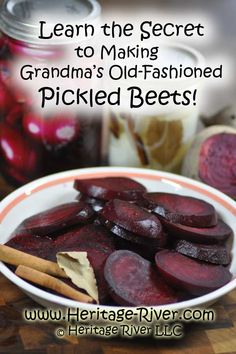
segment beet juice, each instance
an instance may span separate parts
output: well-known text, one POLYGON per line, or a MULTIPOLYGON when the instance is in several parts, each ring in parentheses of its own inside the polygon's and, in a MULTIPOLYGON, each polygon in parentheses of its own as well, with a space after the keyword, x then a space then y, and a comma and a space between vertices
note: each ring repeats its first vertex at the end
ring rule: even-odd
POLYGON ((33 0, 25 1, 8 0, 3 2, 0 12, 0 28, 2 32, 0 40, 0 172, 11 183, 15 185, 23 184, 38 177, 64 170, 83 167, 96 166, 100 164, 102 120, 101 116, 88 115, 80 111, 79 106, 76 111, 57 109, 50 113, 46 112, 39 112, 34 109, 34 104, 25 90, 12 79, 12 69, 16 60, 30 60, 40 64, 53 62, 63 57, 64 53, 64 44, 50 45, 41 44, 37 39, 37 28, 32 21, 36 18, 44 20, 44 14, 52 13, 63 14, 73 17, 73 21, 81 22, 99 17, 101 7, 95 0, 60 0, 56 2, 56 10, 54 0, 40 1, 33 0))

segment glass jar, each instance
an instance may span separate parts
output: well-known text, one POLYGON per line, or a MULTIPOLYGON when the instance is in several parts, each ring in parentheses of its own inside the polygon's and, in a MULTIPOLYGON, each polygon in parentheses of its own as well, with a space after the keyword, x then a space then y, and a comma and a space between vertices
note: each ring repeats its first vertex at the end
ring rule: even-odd
MULTIPOLYGON (((162 106, 155 107, 134 109, 130 110, 128 106, 120 110, 114 110, 107 113, 110 128, 108 154, 108 158, 110 165, 119 166, 140 167, 156 169, 171 172, 179 173, 181 168, 182 161, 192 139, 196 133, 198 120, 198 105, 192 104, 188 106, 169 104, 166 106, 162 106)), ((203 67, 204 60, 201 54, 191 48, 178 44, 163 44, 160 51, 160 55, 156 65, 160 69, 172 64, 177 68, 191 67, 195 66, 201 68, 203 67)), ((164 90, 183 92, 185 90, 193 90, 198 89, 198 97, 199 95, 200 80, 184 78, 174 80, 162 79, 139 82, 138 86, 142 87, 144 93, 152 89, 159 91, 164 90)), ((129 86, 129 81, 123 82, 125 87, 129 86)))
MULTIPOLYGON (((52 0, 11 0, 3 2, 0 14, 0 26, 2 33, 0 40, 0 171, 10 183, 18 186, 36 178, 52 173, 69 169, 99 165, 101 158, 101 145, 102 117, 87 115, 83 112, 55 109, 53 113, 40 113, 34 109, 34 105, 27 92, 12 79, 12 68, 16 60, 21 59, 26 60, 30 59, 39 64, 53 62, 63 57, 65 53, 65 47, 60 42, 56 45, 43 45, 37 41, 38 29, 32 20, 36 18, 38 14, 46 14, 55 12, 65 14, 77 21, 96 20, 100 14, 100 7, 96 0, 60 0, 56 2, 52 0)), ((45 19, 41 15, 41 20, 45 19)))

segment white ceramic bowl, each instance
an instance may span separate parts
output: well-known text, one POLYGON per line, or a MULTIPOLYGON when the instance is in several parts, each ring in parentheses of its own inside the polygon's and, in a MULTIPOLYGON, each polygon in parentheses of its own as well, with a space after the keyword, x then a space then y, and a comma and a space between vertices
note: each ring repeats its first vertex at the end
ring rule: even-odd
MULTIPOLYGON (((124 176, 131 177, 144 184, 149 191, 162 191, 181 194, 201 198, 213 204, 219 214, 225 222, 229 224, 236 234, 236 203, 231 199, 222 193, 210 187, 198 182, 178 175, 145 169, 131 168, 107 167, 101 168, 91 168, 69 171, 48 176, 30 183, 18 189, 4 199, 0 204, 0 243, 4 243, 8 241, 11 233, 22 220, 34 214, 64 202, 73 200, 77 193, 72 187, 74 179, 78 177, 83 178, 113 176, 124 176)), ((72 308, 80 307, 82 309, 94 309, 95 305, 82 303, 57 296, 37 288, 18 277, 2 263, 0 261, 0 271, 10 280, 37 302, 47 307, 64 306, 72 308)), ((232 249, 232 261, 230 269, 233 275, 233 279, 229 283, 217 290, 206 295, 189 300, 163 306, 153 306, 153 308, 167 308, 170 310, 179 310, 191 307, 205 307, 212 303, 236 287, 236 243, 234 237, 232 249)), ((100 307, 116 311, 120 307, 106 306, 100 307)))

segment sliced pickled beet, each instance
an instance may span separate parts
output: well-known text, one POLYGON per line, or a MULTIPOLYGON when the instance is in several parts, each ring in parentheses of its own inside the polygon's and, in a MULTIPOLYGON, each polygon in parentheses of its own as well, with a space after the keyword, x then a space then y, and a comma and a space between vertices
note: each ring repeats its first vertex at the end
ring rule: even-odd
POLYGON ((180 289, 183 289, 196 296, 202 295, 208 293, 217 289, 228 283, 231 279, 232 275, 227 268, 221 265, 215 265, 196 260, 185 256, 175 251, 163 250, 156 254, 155 259, 157 268, 168 283, 180 289))
POLYGON ((164 248, 166 248, 167 244, 167 236, 164 232, 159 239, 155 240, 143 238, 116 225, 106 220, 105 223, 103 220, 103 223, 112 234, 114 235, 116 243, 116 249, 125 249, 130 250, 136 253, 149 260, 153 261, 156 252, 164 248))
POLYGON ((131 242, 135 244, 137 244, 145 246, 152 247, 154 251, 156 251, 161 248, 165 247, 167 243, 167 237, 165 233, 164 232, 159 235, 159 237, 154 239, 150 238, 143 237, 139 235, 126 230, 123 228, 107 220, 104 220, 100 218, 101 221, 106 228, 116 236, 131 242))
MULTIPOLYGON (((161 246, 149 244, 145 243, 147 244, 136 243, 126 238, 118 237, 117 238, 115 234, 116 248, 118 250, 129 250, 133 252, 138 254, 144 258, 152 262, 153 262, 156 252, 161 250, 162 249, 166 248, 166 241, 163 245, 163 247, 161 246)), ((126 233, 128 231, 122 230, 126 233)))
POLYGON ((79 132, 79 125, 78 120, 76 116, 68 113, 55 115, 46 117, 43 117, 33 112, 29 112, 24 115, 23 120, 23 125, 24 129, 28 135, 38 141, 52 146, 59 145, 64 145, 75 140, 78 136, 79 132))
POLYGON ((47 259, 49 258, 53 249, 53 241, 49 238, 46 237, 42 238, 37 236, 25 234, 18 234, 7 242, 6 245, 9 245, 8 246, 29 254, 42 258, 47 259))
POLYGON ((230 253, 225 246, 215 245, 209 245, 193 243, 185 240, 179 240, 176 244, 175 246, 175 250, 180 253, 187 256, 215 264, 229 265, 231 258, 230 253))
POLYGON ((210 204, 200 199, 195 198, 191 197, 174 194, 166 193, 147 193, 143 195, 145 203, 147 203, 149 208, 155 213, 162 216, 168 221, 173 223, 177 223, 189 226, 196 227, 210 227, 216 225, 217 221, 217 215, 214 207, 210 204))
POLYGON ((85 195, 80 193, 76 198, 79 201, 83 201, 91 206, 95 212, 98 212, 102 210, 105 204, 106 203, 102 200, 95 198, 89 197, 85 195))
POLYGON ((125 229, 126 230, 145 238, 156 240, 161 238, 163 232, 161 223, 158 218, 140 207, 134 204, 124 200, 114 199, 107 203, 106 204, 100 213, 101 217, 125 229))
POLYGON ((153 267, 151 263, 137 254, 127 250, 119 250, 112 253, 108 258, 105 265, 104 272, 105 278, 108 284, 111 296, 119 305, 135 306, 146 305, 144 306, 165 304, 177 302, 178 298, 174 291, 169 287, 153 267))
POLYGON ((202 143, 199 156, 199 176, 202 181, 216 188, 232 197, 232 198, 236 199, 236 167, 236 157, 235 153, 236 147, 236 135, 229 133, 220 133, 212 136, 207 139, 202 143))
POLYGON ((40 164, 40 158, 34 146, 25 140, 25 137, 16 129, 4 123, 0 123, 0 152, 1 158, 5 159, 5 164, 7 164, 20 172, 20 170, 23 174, 34 175, 37 171, 40 164))
POLYGON ((106 177, 104 178, 80 179, 76 179, 74 184, 74 188, 82 193, 91 197, 108 201, 116 198, 126 200, 135 200, 139 199, 146 190, 144 186, 137 182, 129 178, 123 177, 106 177))
POLYGON ((59 236, 55 239, 54 243, 55 249, 55 253, 64 248, 65 250, 69 251, 73 250, 73 248, 85 245, 87 244, 92 245, 99 245, 106 249, 110 250, 114 250, 115 248, 114 240, 108 231, 103 226, 91 225, 87 225, 80 227, 76 226, 74 229, 59 236))
POLYGON ((210 244, 221 243, 227 240, 231 236, 233 235, 233 231, 227 224, 220 220, 218 221, 216 225, 211 227, 205 228, 196 228, 179 224, 170 223, 164 218, 160 217, 162 223, 165 228, 171 236, 172 238, 183 239, 194 242, 206 244, 210 244))
POLYGON ((90 206, 82 202, 73 202, 69 203, 63 204, 40 213, 34 215, 24 220, 20 226, 24 231, 32 234, 43 235, 48 235, 73 225, 80 224, 84 224, 90 221, 93 217, 94 213, 90 206))

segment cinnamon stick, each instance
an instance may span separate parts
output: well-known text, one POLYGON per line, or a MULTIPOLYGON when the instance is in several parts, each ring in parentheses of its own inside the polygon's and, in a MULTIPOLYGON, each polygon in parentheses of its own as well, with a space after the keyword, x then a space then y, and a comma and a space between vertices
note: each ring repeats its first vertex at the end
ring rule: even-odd
POLYGON ((34 269, 57 277, 61 277, 68 278, 68 277, 64 271, 59 267, 57 263, 53 262, 34 256, 28 254, 5 245, 0 245, 0 261, 2 261, 15 266, 23 265, 34 269))
POLYGON ((18 276, 24 279, 46 288, 50 289, 64 296, 72 299, 78 301, 86 303, 93 303, 94 301, 91 297, 73 288, 66 284, 62 281, 54 277, 29 267, 27 267, 23 265, 19 265, 14 273, 18 276))

